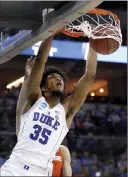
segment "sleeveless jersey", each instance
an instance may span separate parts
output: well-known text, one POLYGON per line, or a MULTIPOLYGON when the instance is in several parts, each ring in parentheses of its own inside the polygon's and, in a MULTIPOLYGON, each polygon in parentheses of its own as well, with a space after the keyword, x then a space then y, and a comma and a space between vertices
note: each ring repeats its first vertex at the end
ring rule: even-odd
POLYGON ((56 156, 54 160, 53 161, 53 175, 51 176, 58 177, 63 176, 62 173, 63 162, 64 160, 61 150, 59 149, 56 154, 56 156))
POLYGON ((16 156, 32 165, 46 169, 51 165, 57 151, 64 138, 69 130, 66 123, 65 111, 63 106, 60 103, 51 109, 50 110, 49 106, 44 97, 41 97, 41 98, 37 100, 33 106, 23 115, 21 117, 21 124, 19 133, 18 137, 18 141, 12 153, 12 155, 16 156))

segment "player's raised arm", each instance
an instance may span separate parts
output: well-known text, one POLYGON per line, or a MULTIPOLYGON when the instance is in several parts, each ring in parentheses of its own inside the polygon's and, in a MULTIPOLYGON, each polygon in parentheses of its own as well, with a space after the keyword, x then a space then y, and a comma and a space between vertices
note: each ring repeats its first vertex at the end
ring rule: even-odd
POLYGON ((62 170, 62 175, 65 176, 72 176, 71 161, 70 153, 67 147, 65 146, 60 146, 61 151, 64 159, 62 170))
POLYGON ((26 94, 27 88, 27 84, 31 71, 33 64, 36 58, 32 57, 28 58, 28 59, 26 63, 25 70, 24 82, 23 82, 19 97, 17 102, 16 113, 16 134, 18 135, 19 130, 20 126, 20 119, 21 115, 22 115, 26 100, 27 100, 26 94))
POLYGON ((76 89, 75 87, 74 93, 71 97, 66 100, 64 104, 66 111, 67 115, 66 113, 67 123, 69 128, 72 122, 73 117, 80 108, 84 102, 86 98, 90 87, 93 82, 96 73, 97 63, 97 55, 96 53, 90 45, 90 47, 88 57, 86 62, 85 73, 80 79, 77 84, 76 89))
POLYGON ((50 37, 44 41, 42 43, 40 47, 36 58, 33 66, 32 69, 30 76, 27 83, 27 96, 30 102, 36 99, 36 97, 38 94, 39 89, 40 85, 44 70, 46 61, 47 61, 48 55, 51 47, 53 36, 50 37))

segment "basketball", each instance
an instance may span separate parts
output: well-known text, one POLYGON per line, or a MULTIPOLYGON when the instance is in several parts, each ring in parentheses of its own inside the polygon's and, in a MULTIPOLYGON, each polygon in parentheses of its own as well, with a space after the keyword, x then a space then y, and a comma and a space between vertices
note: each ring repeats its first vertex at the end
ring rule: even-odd
POLYGON ((95 31, 95 36, 106 36, 106 38, 100 39, 94 39, 90 38, 90 42, 92 47, 96 52, 101 54, 104 55, 108 55, 113 53, 118 49, 120 45, 119 42, 114 39, 108 37, 108 35, 119 36, 118 31, 114 31, 116 30, 111 26, 109 27, 103 27, 105 28, 98 26, 100 27, 96 29, 97 31, 96 33, 95 31), (113 28, 113 30, 111 29, 113 28))

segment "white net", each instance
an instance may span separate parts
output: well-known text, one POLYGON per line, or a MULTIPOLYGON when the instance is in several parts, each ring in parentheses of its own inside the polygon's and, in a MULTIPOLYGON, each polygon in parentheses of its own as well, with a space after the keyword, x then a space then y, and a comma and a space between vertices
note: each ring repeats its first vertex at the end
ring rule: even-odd
POLYGON ((93 15, 83 14, 80 18, 75 21, 71 23, 66 26, 65 26, 64 30, 70 30, 71 33, 79 33, 83 32, 85 36, 88 36, 90 38, 96 39, 111 38, 119 42, 120 46, 122 42, 122 35, 120 27, 120 21, 117 21, 112 14, 110 15, 103 15, 97 14, 93 15))

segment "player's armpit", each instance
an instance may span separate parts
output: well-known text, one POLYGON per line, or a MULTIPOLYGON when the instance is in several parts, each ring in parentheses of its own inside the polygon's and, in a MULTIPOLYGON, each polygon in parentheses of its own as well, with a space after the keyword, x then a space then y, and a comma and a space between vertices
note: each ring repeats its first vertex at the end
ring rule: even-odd
POLYGON ((31 107, 35 104, 35 103, 42 95, 41 89, 39 87, 38 90, 37 94, 35 94, 35 97, 32 97, 30 102, 30 99, 27 99, 23 108, 22 114, 25 114, 30 108, 31 107))

